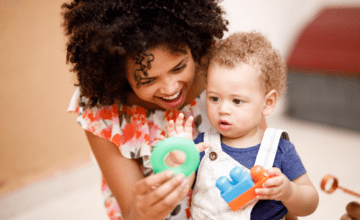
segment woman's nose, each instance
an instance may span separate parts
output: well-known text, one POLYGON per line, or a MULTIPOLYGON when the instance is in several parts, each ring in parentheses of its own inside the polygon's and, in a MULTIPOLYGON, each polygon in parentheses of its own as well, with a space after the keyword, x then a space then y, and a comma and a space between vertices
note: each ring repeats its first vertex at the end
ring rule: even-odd
POLYGON ((174 93, 178 92, 178 84, 179 82, 176 76, 171 77, 169 76, 164 79, 162 84, 161 89, 160 91, 165 95, 174 95, 174 93))

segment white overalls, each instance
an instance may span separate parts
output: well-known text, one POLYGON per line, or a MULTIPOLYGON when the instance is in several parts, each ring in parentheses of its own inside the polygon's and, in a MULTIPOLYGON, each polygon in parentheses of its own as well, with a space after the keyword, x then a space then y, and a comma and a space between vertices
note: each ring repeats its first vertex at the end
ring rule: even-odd
MULTIPOLYGON (((210 142, 211 146, 206 150, 199 167, 192 198, 191 210, 192 220, 206 220, 210 219, 219 220, 231 220, 233 219, 250 220, 250 215, 253 208, 257 201, 253 200, 244 207, 236 211, 232 211, 230 207, 221 196, 220 191, 216 186, 216 180, 220 177, 225 175, 229 176, 230 170, 236 166, 239 166, 246 171, 250 172, 248 169, 235 160, 229 155, 222 151, 220 134, 213 128, 204 133, 204 142, 210 142)), ((266 129, 255 163, 255 165, 261 165, 265 170, 272 167, 274 161, 280 137, 289 140, 287 133, 282 130, 270 128, 266 129)))

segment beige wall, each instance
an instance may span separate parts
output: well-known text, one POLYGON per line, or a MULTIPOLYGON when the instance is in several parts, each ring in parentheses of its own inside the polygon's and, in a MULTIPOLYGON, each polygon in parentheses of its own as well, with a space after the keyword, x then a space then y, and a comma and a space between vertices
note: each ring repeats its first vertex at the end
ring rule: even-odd
POLYGON ((89 148, 83 130, 76 124, 75 115, 66 113, 67 106, 74 89, 73 84, 75 79, 74 74, 69 72, 69 65, 65 64, 65 39, 61 25, 60 7, 64 0, 0 0, 0 124, 0 194, 7 192, 31 182, 52 174, 57 170, 67 169, 72 166, 89 160, 89 148))

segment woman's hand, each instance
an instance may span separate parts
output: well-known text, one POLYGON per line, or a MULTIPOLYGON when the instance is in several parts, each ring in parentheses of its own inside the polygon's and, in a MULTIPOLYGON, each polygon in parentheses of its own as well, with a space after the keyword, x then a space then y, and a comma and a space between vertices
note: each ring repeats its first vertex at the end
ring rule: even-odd
POLYGON ((127 220, 134 220, 163 219, 172 212, 175 207, 185 198, 189 190, 189 181, 181 174, 174 176, 173 171, 170 170, 149 176, 144 178, 143 172, 136 160, 125 158, 114 144, 87 131, 85 131, 91 147, 101 169, 104 177, 106 181, 117 201, 120 207, 122 219, 127 220))
POLYGON ((139 181, 133 186, 132 191, 134 197, 134 201, 133 208, 130 210, 133 212, 131 216, 136 216, 141 219, 164 219, 168 214, 172 212, 175 207, 183 200, 189 191, 189 187, 185 178, 183 174, 179 174, 173 177, 173 170, 168 170, 163 172, 149 176, 139 181))

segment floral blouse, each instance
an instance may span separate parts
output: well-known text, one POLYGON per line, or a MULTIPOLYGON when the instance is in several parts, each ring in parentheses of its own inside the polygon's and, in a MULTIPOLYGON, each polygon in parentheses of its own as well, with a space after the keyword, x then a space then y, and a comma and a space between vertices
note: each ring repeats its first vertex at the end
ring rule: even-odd
MULTIPOLYGON (((110 106, 106 106, 99 108, 87 108, 79 107, 80 102, 86 102, 87 98, 80 98, 80 88, 77 88, 70 102, 67 112, 74 112, 78 114, 77 119, 78 124, 84 129, 95 135, 110 141, 116 145, 124 157, 141 161, 143 171, 145 176, 153 174, 151 167, 150 160, 151 151, 160 141, 161 134, 166 136, 166 126, 170 120, 175 120, 180 112, 184 113, 186 119, 190 116, 194 116, 193 131, 194 139, 200 132, 204 132, 210 125, 206 115, 206 96, 205 91, 197 98, 190 103, 184 106, 179 110, 147 110, 140 106, 134 105, 121 105, 116 103, 110 106)), ((110 219, 121 219, 121 214, 117 203, 109 188, 104 180, 102 180, 102 192, 104 197, 108 215, 110 219)), ((174 220, 188 218, 190 217, 189 209, 191 193, 180 203, 169 216, 165 218, 174 220)))

